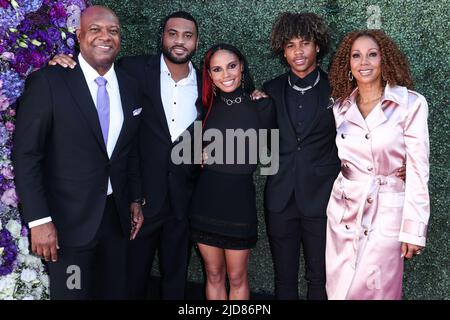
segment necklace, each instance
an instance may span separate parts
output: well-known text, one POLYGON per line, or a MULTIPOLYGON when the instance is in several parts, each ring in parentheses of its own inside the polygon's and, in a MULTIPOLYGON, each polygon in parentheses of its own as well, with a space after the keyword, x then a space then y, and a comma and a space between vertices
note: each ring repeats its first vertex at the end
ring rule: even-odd
POLYGON ((220 97, 223 102, 224 102, 229 106, 233 105, 234 104, 240 104, 242 102, 242 98, 243 97, 239 96, 233 99, 228 99, 221 96, 222 97, 220 97))
POLYGON ((317 85, 317 84, 320 80, 320 72, 318 72, 317 78, 312 86, 310 85, 306 87, 303 88, 296 85, 292 85, 291 80, 289 75, 288 78, 288 82, 291 87, 295 90, 301 92, 301 93, 303 96, 305 92, 311 89, 317 85))

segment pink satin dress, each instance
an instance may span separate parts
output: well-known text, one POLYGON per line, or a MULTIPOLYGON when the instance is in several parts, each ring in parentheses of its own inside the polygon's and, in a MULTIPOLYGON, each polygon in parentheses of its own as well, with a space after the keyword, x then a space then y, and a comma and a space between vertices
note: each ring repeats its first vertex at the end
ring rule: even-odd
POLYGON ((334 183, 327 210, 328 219, 326 253, 326 288, 329 299, 401 299, 402 295, 403 259, 401 255, 401 246, 403 242, 424 246, 430 209, 428 188, 429 170, 429 140, 427 123, 428 105, 423 96, 404 87, 387 85, 380 103, 364 119, 356 104, 357 89, 345 100, 336 102, 333 107, 337 131, 336 141, 341 162, 341 171, 334 183), (406 162, 406 183, 395 176, 396 170, 406 162))

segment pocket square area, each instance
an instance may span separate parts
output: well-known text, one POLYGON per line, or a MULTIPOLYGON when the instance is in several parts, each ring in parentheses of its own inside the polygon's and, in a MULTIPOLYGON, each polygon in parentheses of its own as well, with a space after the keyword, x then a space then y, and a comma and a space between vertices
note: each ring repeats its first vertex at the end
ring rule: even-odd
POLYGON ((133 116, 136 116, 140 114, 142 110, 142 108, 136 108, 138 109, 134 109, 133 112, 133 116))

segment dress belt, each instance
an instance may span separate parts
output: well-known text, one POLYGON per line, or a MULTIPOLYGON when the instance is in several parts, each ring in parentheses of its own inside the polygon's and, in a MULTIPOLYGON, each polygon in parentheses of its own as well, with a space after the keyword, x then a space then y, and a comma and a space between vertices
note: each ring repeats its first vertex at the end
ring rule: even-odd
MULTIPOLYGON (((343 167, 341 171, 343 177, 348 180, 362 182, 366 181, 363 188, 364 192, 361 196, 361 200, 357 211, 355 227, 355 234, 353 240, 353 244, 352 267, 356 270, 361 254, 364 250, 365 245, 371 231, 371 225, 367 225, 367 230, 363 230, 362 223, 363 217, 367 202, 370 206, 368 213, 373 213, 376 209, 378 205, 378 194, 381 188, 385 188, 393 192, 400 192, 404 191, 404 182, 394 174, 386 176, 384 175, 375 175, 365 174, 358 171, 343 167), (366 236, 361 244, 359 240, 364 231, 366 236)), ((362 186, 358 183, 358 187, 362 186)))

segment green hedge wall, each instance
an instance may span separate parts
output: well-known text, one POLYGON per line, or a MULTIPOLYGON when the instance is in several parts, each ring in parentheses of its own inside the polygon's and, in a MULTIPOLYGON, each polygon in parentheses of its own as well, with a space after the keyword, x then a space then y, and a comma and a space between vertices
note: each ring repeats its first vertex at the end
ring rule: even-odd
MULTIPOLYGON (((429 124, 431 143, 430 191, 432 203, 432 210, 427 248, 423 255, 406 263, 404 286, 404 299, 450 299, 450 223, 448 217, 450 205, 449 189, 450 179, 449 129, 450 125, 450 90, 448 77, 450 73, 450 0, 398 0, 366 1, 284 0, 270 1, 248 0, 195 0, 161 1, 139 0, 98 0, 92 2, 108 6, 117 12, 123 26, 123 44, 122 55, 153 53, 158 51, 159 27, 162 19, 168 14, 177 10, 189 11, 198 20, 200 32, 200 47, 193 61, 198 65, 206 49, 216 42, 228 42, 239 47, 248 58, 257 86, 283 72, 284 68, 270 52, 269 37, 272 24, 281 11, 312 11, 324 17, 332 29, 332 52, 347 32, 372 26, 381 28, 395 40, 409 59, 417 90, 427 98, 430 107, 429 124)), ((257 177, 259 212, 259 241, 251 256, 249 272, 251 291, 273 294, 273 267, 265 230, 262 205, 263 178, 257 177)), ((202 266, 194 250, 189 275, 190 281, 203 282, 202 266)), ((299 287, 301 297, 305 296, 303 260, 301 264, 299 287)), ((323 61, 323 68, 327 70, 331 54, 323 61)))

